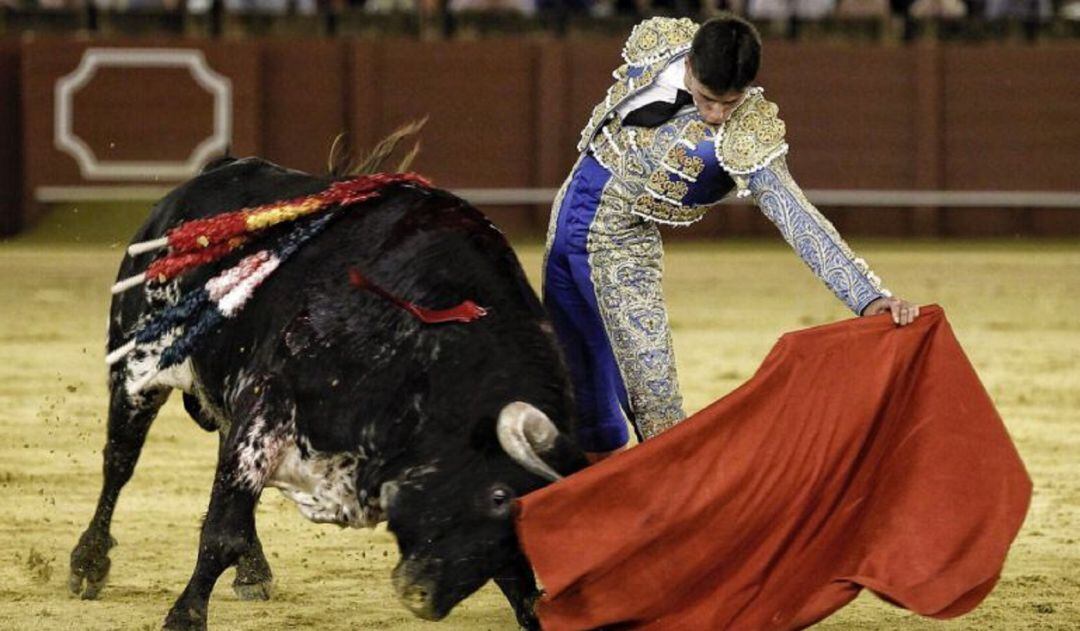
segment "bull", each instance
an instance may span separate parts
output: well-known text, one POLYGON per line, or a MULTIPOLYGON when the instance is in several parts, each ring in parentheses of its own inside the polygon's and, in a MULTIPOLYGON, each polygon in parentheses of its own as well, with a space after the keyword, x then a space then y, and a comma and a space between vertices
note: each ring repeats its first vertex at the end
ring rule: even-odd
MULTIPOLYGON (((150 425, 172 390, 182 390, 185 408, 199 425, 220 435, 217 467, 192 577, 164 620, 167 629, 205 629, 210 591, 226 568, 237 567, 234 589, 242 599, 268 598, 272 573, 256 533, 255 508, 264 487, 278 487, 310 521, 356 527, 385 522, 397 541, 401 559, 392 573, 393 588, 404 605, 416 615, 436 621, 489 580, 495 579, 524 628, 538 627, 531 606, 539 593, 529 565, 518 547, 512 520, 514 499, 587 465, 571 437, 572 409, 569 382, 543 309, 505 238, 478 210, 446 191, 396 183, 376 199, 347 210, 264 282, 241 313, 212 330, 186 361, 145 381, 145 358, 137 351, 110 367, 110 399, 102 487, 95 514, 71 554, 69 588, 84 598, 97 598, 109 573, 110 523, 121 488, 130 480, 150 425), (388 293, 434 308, 471 300, 487 309, 487 316, 466 324, 425 324, 380 295, 359 290, 346 281, 349 270, 360 270, 388 293)), ((316 193, 335 180, 285 169, 260 159, 222 159, 159 201, 134 241, 157 239, 179 223, 225 211, 316 193)), ((252 249, 247 245, 229 258, 151 291, 129 291, 114 298, 110 309, 109 348, 123 344, 152 310, 197 286, 252 249)), ((127 255, 117 276, 124 279, 147 268, 150 254, 127 255)))

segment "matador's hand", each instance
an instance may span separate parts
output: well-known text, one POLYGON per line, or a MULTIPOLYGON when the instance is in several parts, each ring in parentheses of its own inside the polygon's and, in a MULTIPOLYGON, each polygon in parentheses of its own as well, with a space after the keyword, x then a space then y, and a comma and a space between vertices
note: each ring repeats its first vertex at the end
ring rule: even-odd
POLYGON ((882 297, 875 300, 868 305, 864 310, 862 316, 871 316, 887 312, 891 312, 893 321, 899 326, 903 326, 911 323, 919 316, 919 308, 918 306, 900 298, 895 297, 882 297))

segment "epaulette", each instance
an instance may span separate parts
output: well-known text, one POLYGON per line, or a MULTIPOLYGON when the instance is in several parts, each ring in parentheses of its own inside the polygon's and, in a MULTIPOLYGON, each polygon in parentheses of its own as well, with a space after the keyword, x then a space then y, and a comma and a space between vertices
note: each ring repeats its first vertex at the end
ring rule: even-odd
POLYGON ((730 117, 720 128, 715 146, 718 161, 721 167, 736 179, 742 195, 744 188, 744 178, 738 177, 748 175, 768 166, 773 160, 786 154, 788 149, 785 139, 786 126, 778 115, 778 106, 764 98, 762 88, 756 87, 750 89, 730 117))
POLYGON ((654 17, 646 20, 635 26, 625 44, 622 55, 627 64, 637 66, 651 64, 688 50, 699 25, 688 18, 680 18, 654 17))

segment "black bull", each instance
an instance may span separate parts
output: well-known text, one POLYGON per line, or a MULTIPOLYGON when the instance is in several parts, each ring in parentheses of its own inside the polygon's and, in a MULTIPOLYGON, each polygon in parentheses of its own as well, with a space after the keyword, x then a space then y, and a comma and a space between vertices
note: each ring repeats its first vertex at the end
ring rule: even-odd
MULTIPOLYGON (((187 362, 160 375, 140 392, 130 392, 143 367, 138 351, 111 367, 108 438, 104 451, 104 483, 94 518, 71 554, 70 588, 85 598, 97 598, 109 572, 110 522, 121 487, 130 479, 151 422, 173 388, 183 389, 185 406, 198 423, 221 434, 217 470, 192 577, 166 618, 166 628, 205 628, 209 595, 217 579, 230 565, 238 567, 234 587, 242 598, 268 598, 271 573, 256 533, 254 510, 264 486, 278 486, 313 521, 359 526, 386 520, 398 543, 401 559, 393 573, 393 585, 402 602, 417 615, 435 620, 494 577, 525 627, 537 625, 530 608, 538 592, 529 565, 518 549, 511 516, 513 499, 586 465, 581 452, 570 439, 571 405, 567 376, 541 306, 504 237, 480 212, 447 192, 394 184, 375 199, 346 210, 263 284, 243 311, 208 335, 187 362), (357 270, 392 294, 427 308, 445 308, 471 299, 488 310, 487 316, 470 323, 426 325, 384 298, 349 285, 348 270, 357 270)), ((221 162, 178 188, 158 204, 134 241, 154 239, 186 220, 322 191, 330 180, 283 169, 259 159, 221 162)), ((109 349, 124 344, 156 300, 168 300, 167 288, 149 294, 137 288, 115 297, 110 310, 109 349)), ((182 277, 174 290, 190 291, 249 251, 250 247, 221 262, 182 277)), ((153 257, 147 253, 122 260, 120 279, 143 271, 153 257)))

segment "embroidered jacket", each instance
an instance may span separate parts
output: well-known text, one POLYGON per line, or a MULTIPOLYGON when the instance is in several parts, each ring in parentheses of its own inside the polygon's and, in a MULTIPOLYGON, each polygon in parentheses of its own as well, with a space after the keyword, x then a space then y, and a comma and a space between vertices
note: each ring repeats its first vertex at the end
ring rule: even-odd
POLYGON ((858 314, 877 297, 890 295, 862 259, 856 258, 829 221, 807 200, 787 170, 783 157, 787 154, 786 129, 775 104, 767 100, 761 87, 750 88, 727 122, 717 127, 705 122, 693 108, 654 128, 623 126, 616 108, 629 98, 652 85, 667 66, 688 54, 698 25, 688 19, 652 18, 635 26, 622 52, 625 63, 614 71, 615 82, 594 109, 578 143, 578 151, 590 153, 613 174, 613 189, 631 214, 660 223, 687 225, 698 220, 735 187, 739 196, 751 196, 806 263, 852 311, 858 314))

